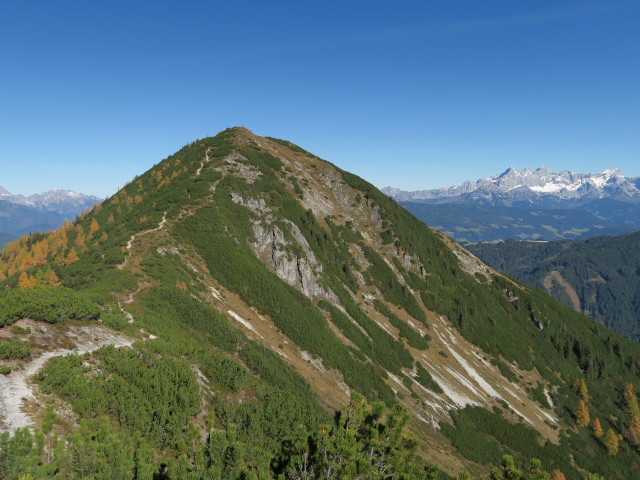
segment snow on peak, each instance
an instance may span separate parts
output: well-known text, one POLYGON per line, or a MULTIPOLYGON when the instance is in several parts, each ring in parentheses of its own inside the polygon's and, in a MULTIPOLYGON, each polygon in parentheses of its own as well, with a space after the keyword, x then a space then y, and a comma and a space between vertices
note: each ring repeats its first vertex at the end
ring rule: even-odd
POLYGON ((396 189, 388 189, 388 194, 399 200, 414 200, 441 199, 471 195, 475 197, 491 197, 495 195, 508 196, 516 196, 521 200, 527 197, 544 195, 564 199, 597 198, 640 199, 640 183, 637 178, 628 178, 623 175, 620 169, 609 169, 599 173, 578 173, 567 170, 559 172, 553 172, 543 165, 535 170, 526 167, 521 171, 511 166, 498 175, 484 178, 474 181, 469 180, 461 185, 413 192, 406 192, 396 189))

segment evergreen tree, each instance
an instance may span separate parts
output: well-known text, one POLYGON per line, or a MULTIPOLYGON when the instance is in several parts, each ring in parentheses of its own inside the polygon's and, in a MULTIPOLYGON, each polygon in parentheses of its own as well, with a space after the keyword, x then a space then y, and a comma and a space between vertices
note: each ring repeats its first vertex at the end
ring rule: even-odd
POLYGON ((337 414, 333 426, 324 425, 317 434, 304 441, 304 430, 298 430, 297 434, 285 447, 282 455, 279 460, 279 468, 287 479, 360 478, 375 479, 400 478, 411 479, 424 477, 423 472, 419 472, 413 463, 417 441, 402 431, 410 417, 403 406, 395 405, 388 410, 382 402, 377 402, 368 408, 363 397, 353 392, 350 404, 344 412, 337 414))
POLYGON ((520 480, 524 472, 516 468, 514 460, 511 455, 503 455, 500 467, 496 467, 491 470, 490 476, 491 480, 520 480))

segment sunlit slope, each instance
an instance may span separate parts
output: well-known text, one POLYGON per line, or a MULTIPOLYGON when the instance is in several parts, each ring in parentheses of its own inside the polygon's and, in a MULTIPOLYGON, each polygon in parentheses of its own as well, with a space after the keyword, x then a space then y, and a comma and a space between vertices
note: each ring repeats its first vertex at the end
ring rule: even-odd
POLYGON ((404 403, 414 417, 409 427, 420 438, 423 461, 437 463, 453 474, 465 467, 480 475, 506 451, 520 460, 540 456, 548 469, 559 468, 569 478, 579 478, 578 467, 594 472, 633 471, 637 455, 628 441, 614 457, 587 428, 578 428, 573 414, 581 397, 571 389, 576 379, 584 379, 589 388, 588 407, 605 428, 623 433, 632 420, 621 401, 625 383, 638 383, 638 348, 538 291, 530 290, 493 272, 452 241, 430 229, 368 183, 285 141, 255 136, 245 129, 235 128, 188 145, 136 179, 91 212, 57 232, 16 242, 4 251, 0 267, 8 285, 15 286, 24 272, 31 279, 45 278, 52 270, 64 285, 85 292, 106 309, 121 313, 126 320, 114 326, 139 341, 130 349, 98 350, 87 364, 55 361, 45 368, 40 379, 45 390, 71 406, 76 417, 110 416, 118 429, 140 437, 151 448, 173 457, 187 456, 196 438, 206 443, 210 427, 234 431, 235 439, 249 446, 245 459, 268 469, 268 458, 300 423, 311 429, 346 402, 352 389, 370 399, 404 403), (161 385, 165 374, 183 386, 180 397, 167 397, 161 385), (136 417, 125 406, 143 401, 144 409, 136 417), (150 399, 137 393, 145 386, 160 393, 150 399), (152 365, 164 374, 147 377, 140 373, 152 365), (181 413, 169 420, 165 404, 181 413), (80 402, 79 392, 97 398, 80 402))

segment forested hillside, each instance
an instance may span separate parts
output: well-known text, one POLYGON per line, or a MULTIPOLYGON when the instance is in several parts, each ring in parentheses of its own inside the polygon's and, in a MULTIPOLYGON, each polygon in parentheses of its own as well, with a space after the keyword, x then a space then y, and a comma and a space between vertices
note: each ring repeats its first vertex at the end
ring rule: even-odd
MULTIPOLYGON (((535 241, 540 240, 582 239, 596 236, 624 234, 635 230, 619 221, 615 222, 608 220, 606 213, 599 215, 585 209, 525 207, 490 205, 456 204, 433 204, 410 202, 401 202, 411 213, 431 227, 444 233, 462 244, 493 241, 509 239, 535 241)), ((634 204, 628 208, 637 208, 634 204)), ((637 217, 637 213, 631 217, 637 217)))
POLYGON ((640 341, 640 248, 640 232, 614 237, 599 237, 581 241, 531 242, 510 241, 470 245, 466 247, 488 265, 517 279, 523 283, 544 289, 559 300, 580 312, 593 318, 621 334, 636 341, 640 341))
POLYGON ((640 347, 545 295, 492 271, 444 235, 430 229, 367 182, 286 141, 256 136, 241 127, 189 144, 134 180, 94 209, 54 232, 28 236, 7 245, 0 255, 1 365, 4 385, 27 391, 19 408, 4 401, 0 439, 0 478, 151 478, 158 479, 277 478, 547 478, 577 480, 592 474, 631 479, 640 476, 640 415, 634 390, 640 386, 640 347), (88 346, 79 333, 103 336, 88 346), (17 418, 24 418, 32 430, 20 426, 17 418), (22 382, 30 373, 35 384, 22 382))

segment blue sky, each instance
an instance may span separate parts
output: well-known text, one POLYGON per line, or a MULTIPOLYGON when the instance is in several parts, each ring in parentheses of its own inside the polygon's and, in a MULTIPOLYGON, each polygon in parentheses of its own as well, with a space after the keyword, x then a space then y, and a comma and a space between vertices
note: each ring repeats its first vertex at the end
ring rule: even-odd
POLYGON ((236 125, 246 126, 257 134, 286 138, 381 187, 390 185, 406 189, 433 188, 500 173, 509 166, 593 172, 620 167, 627 176, 640 176, 640 2, 615 0, 566 2, 555 0, 379 2, 375 1, 271 2, 60 2, 4 2, 0 14, 0 185, 14 193, 30 194, 50 188, 67 188, 105 197, 188 142, 236 125))

